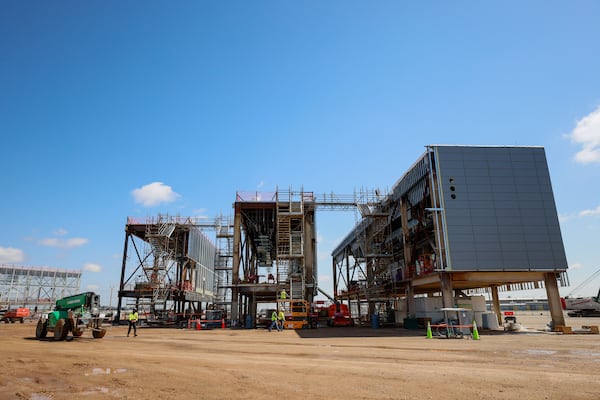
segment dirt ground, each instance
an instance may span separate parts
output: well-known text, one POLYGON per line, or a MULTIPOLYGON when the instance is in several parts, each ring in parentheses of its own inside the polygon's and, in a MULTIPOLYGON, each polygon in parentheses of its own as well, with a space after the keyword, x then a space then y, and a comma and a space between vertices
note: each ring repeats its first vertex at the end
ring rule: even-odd
MULTIPOLYGON (((220 329, 202 330, 140 328, 138 337, 126 337, 126 326, 110 327, 104 339, 94 339, 88 331, 82 337, 61 342, 35 339, 35 322, 0 324, 0 350, 2 354, 0 385, 0 399, 262 399, 269 398, 296 399, 439 399, 443 398, 486 399, 600 399, 600 335, 588 334, 567 335, 541 332, 550 318, 546 315, 517 316, 523 327, 520 332, 495 332, 479 330, 481 340, 426 338, 424 330, 349 328, 328 328, 300 331, 269 332, 263 329, 247 330, 220 329)), ((584 325, 600 325, 600 318, 567 318, 567 324, 577 329, 584 325)))

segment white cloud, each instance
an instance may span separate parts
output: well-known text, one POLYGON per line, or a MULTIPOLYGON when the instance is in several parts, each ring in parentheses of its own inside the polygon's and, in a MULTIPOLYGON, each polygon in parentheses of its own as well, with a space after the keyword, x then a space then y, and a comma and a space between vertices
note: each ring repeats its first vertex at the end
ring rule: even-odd
POLYGON ((568 266, 570 267, 568 268, 573 269, 580 269, 584 267, 582 265, 578 263, 575 263, 568 266))
POLYGON ((173 191, 171 187, 166 185, 161 182, 154 182, 136 189, 131 192, 136 203, 148 207, 156 206, 162 203, 171 203, 181 196, 173 191))
POLYGON ((576 126, 569 135, 570 139, 574 142, 582 145, 582 149, 575 155, 575 160, 581 163, 593 163, 600 162, 600 105, 598 108, 577 122, 576 126))
POLYGON ((52 233, 56 236, 63 236, 67 234, 68 232, 67 230, 63 228, 60 228, 55 231, 52 233))
POLYGON ((72 238, 68 239, 56 238, 47 238, 39 240, 39 244, 50 247, 65 248, 70 248, 82 246, 88 243, 89 240, 85 238, 72 238))
POLYGON ((25 258, 25 255, 23 251, 19 249, 11 247, 0 247, 0 263, 5 263, 10 264, 23 262, 25 258))
POLYGON ((578 213, 580 214, 577 214, 581 217, 585 217, 592 216, 600 215, 600 206, 599 206, 594 209, 588 210, 584 210, 578 213))
POLYGON ((264 181, 260 181, 258 185, 257 184, 257 189, 261 189, 264 185, 265 184, 264 181))
POLYGON ((97 291, 100 287, 99 285, 95 284, 90 284, 86 286, 86 289, 89 291, 97 291))
POLYGON ((92 263, 86 263, 83 268, 84 270, 85 271, 97 273, 102 271, 102 267, 98 264, 92 263))

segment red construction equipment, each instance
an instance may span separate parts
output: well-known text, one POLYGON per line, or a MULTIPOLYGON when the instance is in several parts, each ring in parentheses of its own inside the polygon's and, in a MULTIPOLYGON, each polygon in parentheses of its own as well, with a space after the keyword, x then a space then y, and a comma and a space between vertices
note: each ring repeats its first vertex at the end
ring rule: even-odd
POLYGON ((350 326, 354 326, 354 322, 350 315, 349 310, 347 305, 339 302, 337 302, 328 307, 328 316, 327 325, 333 327, 350 326))
POLYGON ((13 323, 18 321, 23 324, 25 318, 28 318, 30 315, 30 308, 14 308, 16 309, 11 309, 5 312, 1 319, 2 320, 7 323, 13 323))

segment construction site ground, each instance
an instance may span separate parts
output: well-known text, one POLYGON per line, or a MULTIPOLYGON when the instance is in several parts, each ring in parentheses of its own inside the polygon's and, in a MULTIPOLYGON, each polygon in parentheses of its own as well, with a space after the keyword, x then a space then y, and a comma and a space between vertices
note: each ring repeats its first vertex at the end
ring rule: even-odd
MULTIPOLYGON (((548 314, 516 315, 524 329, 512 332, 479 330, 480 340, 425 338, 425 330, 407 330, 399 328, 326 328, 298 331, 269 332, 263 329, 233 329, 195 330, 164 328, 138 328, 138 337, 127 337, 127 326, 110 327, 104 339, 93 339, 89 331, 81 337, 57 343, 50 339, 35 339, 35 322, 0 324, 0 350, 2 355, 0 383, 0 399, 220 399, 395 399, 591 399, 600 399, 600 334, 562 334, 542 332, 549 320, 548 314)), ((576 331, 583 326, 600 325, 600 318, 567 318, 567 323, 576 331)))

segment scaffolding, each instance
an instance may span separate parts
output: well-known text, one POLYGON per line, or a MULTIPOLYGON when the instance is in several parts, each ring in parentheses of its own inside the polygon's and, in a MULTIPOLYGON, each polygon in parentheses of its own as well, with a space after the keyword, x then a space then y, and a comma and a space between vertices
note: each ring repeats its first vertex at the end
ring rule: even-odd
MULTIPOLYGON (((352 195, 340 195, 332 193, 316 195, 312 192, 290 189, 286 190, 278 189, 274 192, 238 192, 236 196, 234 223, 233 292, 232 305, 233 319, 239 323, 248 325, 248 317, 251 325, 255 320, 258 305, 262 303, 277 303, 279 294, 285 289, 288 299, 305 301, 311 304, 318 291, 317 270, 315 213, 317 209, 327 211, 339 210, 356 212, 357 206, 372 207, 380 194, 378 190, 374 190, 371 194, 364 190, 352 195)), ((373 231, 367 241, 370 248, 374 248, 376 242, 382 239, 382 233, 373 231)), ((381 215, 374 213, 371 217, 381 219, 381 215)))
POLYGON ((116 323, 120 320, 121 309, 136 307, 147 317, 146 322, 159 325, 177 324, 181 321, 199 316, 204 309, 218 307, 227 313, 231 303, 231 289, 232 229, 231 218, 220 216, 213 219, 160 215, 143 219, 129 217, 127 218, 117 316, 116 323), (215 244, 203 232, 214 229, 215 244))
POLYGON ((138 255, 146 280, 154 275, 162 289, 153 291, 152 302, 172 301, 178 296, 190 303, 209 302, 227 307, 233 325, 254 326, 260 303, 277 303, 279 294, 285 289, 291 299, 311 303, 318 290, 315 216, 316 210, 354 210, 357 224, 332 253, 334 294, 335 301, 345 301, 359 322, 365 322, 378 312, 398 310, 401 301, 405 303, 407 316, 415 317, 414 298, 420 296, 442 297, 443 307, 454 307, 455 297, 488 290, 496 301, 500 290, 546 287, 554 319, 560 320, 557 284, 567 286, 566 262, 543 149, 521 147, 428 146, 427 150, 394 185, 391 192, 365 189, 348 196, 333 194, 318 195, 302 190, 277 190, 273 192, 236 192, 233 220, 213 221, 186 219, 183 229, 179 219, 173 232, 169 223, 156 222, 149 231, 146 226, 133 234, 143 239, 150 248, 152 256, 138 255), (218 241, 210 289, 197 278, 198 262, 170 254, 178 229, 186 230, 192 227, 216 228, 218 241), (544 212, 522 217, 543 206, 544 212), (540 233, 549 239, 544 242, 537 240, 540 233))
POLYGON ((0 309, 7 309, 13 307, 25 307, 42 310, 51 308, 59 298, 73 295, 79 292, 81 280, 81 270, 70 270, 46 267, 26 267, 1 264, 0 269, 0 309))

